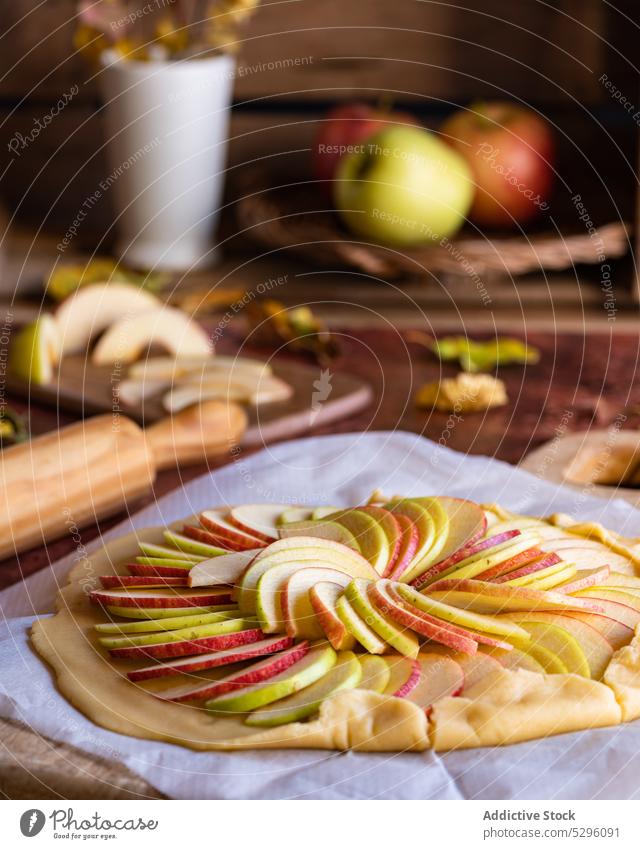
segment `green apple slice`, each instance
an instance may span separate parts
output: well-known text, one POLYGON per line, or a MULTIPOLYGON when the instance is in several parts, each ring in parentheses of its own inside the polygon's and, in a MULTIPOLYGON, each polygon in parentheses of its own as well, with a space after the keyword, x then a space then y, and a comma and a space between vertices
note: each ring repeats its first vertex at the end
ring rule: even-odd
POLYGON ((291 507, 281 513, 276 522, 279 529, 282 525, 290 523, 309 520, 312 516, 312 509, 305 507, 291 507))
POLYGON ((176 548, 140 541, 139 546, 141 553, 149 557, 176 560, 180 560, 195 563, 205 559, 204 555, 189 554, 176 548))
MULTIPOLYGON (((589 665, 590 677, 597 680, 601 679, 613 655, 614 649, 607 639, 597 630, 585 621, 562 614, 537 612, 528 614, 513 614, 516 619, 526 627, 524 623, 535 622, 559 627, 570 634, 578 643, 589 665)), ((567 663, 568 668, 572 671, 571 666, 567 663)))
POLYGON ((218 605, 198 607, 153 608, 123 607, 112 605, 105 606, 105 609, 113 616, 117 616, 129 619, 145 620, 154 619, 168 619, 174 617, 215 613, 232 610, 236 607, 233 604, 218 605))
POLYGON ((634 588, 640 591, 640 578, 630 575, 612 571, 602 583, 601 585, 611 588, 617 587, 634 588))
POLYGON ((155 633, 143 634, 139 636, 109 637, 99 637, 99 643, 104 647, 109 649, 160 644, 171 642, 179 642, 185 640, 193 640, 203 637, 212 636, 250 629, 256 627, 255 621, 239 618, 223 620, 206 624, 155 633))
POLYGON ((420 561, 415 561, 410 570, 403 578, 407 581, 423 572, 438 560, 446 544, 449 533, 450 522, 448 513, 438 497, 426 497, 413 500, 419 505, 427 509, 432 519, 434 527, 434 538, 427 552, 423 554, 420 561))
POLYGON ((388 538, 379 522, 374 517, 363 511, 356 509, 350 509, 331 514, 327 517, 327 521, 336 523, 347 529, 355 537, 357 548, 368 561, 376 572, 380 575, 385 571, 390 555, 388 538))
MULTIPOLYGON (((537 660, 536 652, 541 647, 558 658, 564 667, 563 671, 577 674, 587 678, 591 677, 590 667, 586 655, 577 639, 564 628, 554 623, 533 621, 528 619, 517 619, 517 623, 531 633, 532 641, 527 649, 537 660)), ((547 665, 546 670, 550 671, 547 665)))
POLYGON ((297 563, 302 567, 317 562, 322 566, 338 569, 354 577, 378 577, 370 565, 360 554, 341 544, 312 537, 300 537, 295 539, 282 539, 265 549, 265 553, 257 556, 243 574, 237 586, 237 599, 239 608, 244 615, 256 614, 257 607, 257 587, 261 578, 271 568, 284 563, 297 563))
POLYGON ((95 630, 100 634, 115 635, 145 633, 156 631, 168 631, 176 629, 195 627, 237 618, 239 611, 233 609, 215 613, 205 613, 197 615, 177 616, 166 619, 158 619, 135 621, 128 621, 120 623, 100 623, 95 626, 95 630))
POLYGON ((41 385, 49 383, 53 380, 54 368, 59 359, 61 342, 58 326, 54 318, 48 314, 43 314, 33 322, 22 329, 17 335, 11 344, 9 357, 9 368, 12 374, 26 382, 41 385))
POLYGON ((183 569, 186 575, 195 564, 193 561, 182 559, 171 559, 162 557, 137 556, 134 561, 140 565, 165 568, 178 569, 183 569))
MULTIPOLYGON (((285 582, 280 592, 279 602, 287 636, 311 640, 324 638, 325 634, 316 613, 310 597, 310 592, 315 584, 328 582, 343 589, 349 583, 350 577, 344 573, 334 569, 307 567, 297 569, 285 582)), ((267 572, 260 581, 259 588, 267 580, 271 572, 267 572)))
POLYGON ((517 537, 498 544, 494 547, 472 555, 437 576, 437 580, 446 579, 472 579, 493 568, 510 560, 535 546, 538 540, 528 532, 524 532, 517 537))
POLYGON ((344 594, 336 601, 336 612, 347 630, 367 651, 373 655, 380 655, 385 653, 390 648, 369 626, 348 601, 344 594))
POLYGON ((289 523, 279 528, 280 537, 284 539, 294 537, 314 537, 318 539, 324 539, 339 543, 346 546, 355 551, 359 552, 359 546, 354 534, 345 527, 339 523, 326 520, 316 521, 309 521, 289 523))
POLYGON ((170 529, 166 529, 163 534, 164 538, 167 542, 186 555, 195 555, 199 557, 204 557, 209 558, 229 553, 227 549, 215 546, 193 539, 170 529))
POLYGON ((543 666, 530 654, 522 650, 515 648, 509 651, 497 648, 480 647, 479 651, 490 656, 498 661, 503 668, 510 670, 523 669, 540 674, 544 674, 545 670, 543 666))
POLYGON ((529 654, 541 666, 546 674, 566 674, 569 670, 563 661, 553 652, 544 645, 536 641, 522 651, 529 654))
POLYGON ((416 658, 419 652, 419 643, 414 633, 409 630, 399 627, 374 607, 368 596, 368 588, 372 582, 361 579, 353 579, 345 589, 345 596, 355 610, 371 629, 383 640, 402 655, 411 658, 416 658))
POLYGON ((476 613, 472 611, 452 606, 436 600, 401 583, 394 583, 393 587, 404 600, 426 613, 448 622, 484 633, 502 636, 517 644, 529 642, 529 636, 526 631, 507 619, 476 613))
POLYGON ((321 678, 314 683, 281 700, 272 703, 253 712, 246 720, 247 725, 258 727, 272 727, 302 720, 316 713, 323 702, 342 690, 358 687, 362 677, 362 668, 355 654, 351 652, 341 652, 337 657, 335 665, 321 678))
POLYGON ((362 678, 357 687, 379 693, 383 693, 386 689, 389 683, 390 677, 390 668, 388 663, 383 657, 371 655, 358 655, 358 659, 362 669, 362 678))
POLYGON ((340 507, 324 505, 314 508, 311 514, 311 520, 321 520, 340 510, 340 507))
POLYGON ((335 650, 326 643, 312 647, 304 657, 283 672, 261 683, 246 686, 224 694, 206 702, 205 707, 213 712, 220 713, 245 713, 284 698, 312 684, 326 674, 335 664, 337 657, 335 650))
POLYGON ((561 560, 559 562, 542 569, 501 582, 509 586, 534 586, 538 589, 548 589, 574 576, 578 568, 574 565, 561 560))

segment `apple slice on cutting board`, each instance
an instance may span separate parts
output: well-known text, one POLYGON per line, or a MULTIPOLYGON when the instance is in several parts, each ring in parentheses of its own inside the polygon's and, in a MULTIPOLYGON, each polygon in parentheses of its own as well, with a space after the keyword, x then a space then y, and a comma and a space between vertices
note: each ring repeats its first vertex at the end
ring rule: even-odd
POLYGON ((362 668, 355 654, 346 650, 338 654, 335 665, 320 679, 294 694, 254 711, 246 720, 247 725, 257 727, 273 727, 302 720, 317 713, 322 703, 339 692, 357 687, 362 679, 362 668))

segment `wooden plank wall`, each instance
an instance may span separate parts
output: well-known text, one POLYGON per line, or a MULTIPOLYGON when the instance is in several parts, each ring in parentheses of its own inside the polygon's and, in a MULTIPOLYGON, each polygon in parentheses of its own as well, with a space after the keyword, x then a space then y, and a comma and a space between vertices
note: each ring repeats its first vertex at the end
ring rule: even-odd
MULTIPOLYGON (((633 0, 612 5, 596 0, 559 0, 553 5, 532 0, 447 3, 399 0, 266 0, 244 34, 240 48, 230 155, 230 184, 257 157, 274 154, 273 163, 290 173, 301 170, 316 122, 330 102, 354 98, 389 99, 418 111, 428 124, 470 98, 512 96, 542 106, 567 134, 566 162, 576 162, 576 138, 598 150, 593 110, 603 110, 621 125, 621 112, 598 80, 604 69, 622 91, 634 91, 635 73, 626 56, 631 55, 633 35, 624 15, 634 11, 633 0)), ((0 147, 0 194, 18 219, 54 231, 65 228, 89 191, 107 171, 102 152, 103 135, 96 77, 71 47, 75 3, 70 0, 14 0, 0 4, 0 147), (26 133, 75 84, 80 91, 40 137, 17 157, 9 153, 6 145, 16 132, 26 133)), ((99 205, 84 230, 102 232, 111 218, 107 203, 99 205)), ((624 162, 607 165, 625 176, 624 162)), ((626 124, 620 136, 632 137, 626 124)))

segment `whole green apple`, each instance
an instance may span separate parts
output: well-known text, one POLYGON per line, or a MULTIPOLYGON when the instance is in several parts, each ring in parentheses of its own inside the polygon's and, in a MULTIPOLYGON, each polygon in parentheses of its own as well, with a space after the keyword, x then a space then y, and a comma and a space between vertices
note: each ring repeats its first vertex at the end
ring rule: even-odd
POLYGON ((453 235, 462 225, 473 201, 474 185, 471 170, 462 156, 443 143, 430 132, 414 127, 391 127, 376 134, 358 146, 358 150, 344 156, 339 163, 335 185, 335 201, 343 220, 351 231, 372 240, 399 246, 406 246, 440 241, 453 235))

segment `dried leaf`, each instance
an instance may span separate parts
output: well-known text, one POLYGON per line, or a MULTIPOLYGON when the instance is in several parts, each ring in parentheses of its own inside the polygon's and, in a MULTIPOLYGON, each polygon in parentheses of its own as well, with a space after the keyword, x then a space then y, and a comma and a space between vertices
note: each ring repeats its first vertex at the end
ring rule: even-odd
POLYGON ((119 265, 113 260, 109 258, 96 258, 84 264, 57 265, 52 272, 46 284, 46 294, 57 301, 61 301, 81 286, 93 283, 113 282, 118 283, 129 283, 156 292, 165 287, 171 281, 171 276, 167 274, 158 272, 136 272, 119 265))
POLYGON ((0 448, 26 441, 29 436, 27 428, 23 417, 11 408, 5 406, 0 409, 0 448))
POLYGON ((454 378, 446 378, 438 382, 427 383, 420 388, 415 399, 418 407, 435 409, 446 412, 462 413, 479 412, 508 403, 508 398, 505 386, 503 382, 489 375, 461 372, 454 378))
POLYGON ((502 365, 536 363, 540 358, 539 350, 524 343, 519 339, 508 337, 500 337, 487 341, 475 341, 465 336, 453 336, 435 340, 423 333, 415 332, 407 335, 409 340, 425 346, 443 361, 458 361, 463 371, 471 373, 493 370, 497 366, 502 365))
POLYGON ((306 306, 288 309, 279 301, 269 300, 254 301, 247 306, 247 313, 249 325, 249 334, 253 343, 273 347, 280 347, 284 342, 289 350, 306 352, 311 354, 321 363, 330 361, 338 355, 339 350, 336 342, 326 325, 306 306))

